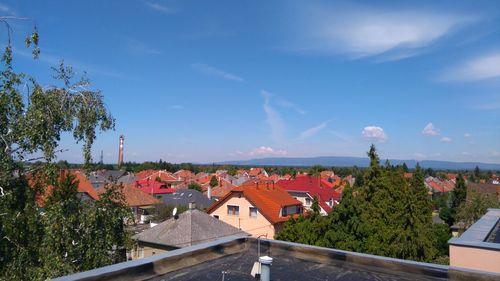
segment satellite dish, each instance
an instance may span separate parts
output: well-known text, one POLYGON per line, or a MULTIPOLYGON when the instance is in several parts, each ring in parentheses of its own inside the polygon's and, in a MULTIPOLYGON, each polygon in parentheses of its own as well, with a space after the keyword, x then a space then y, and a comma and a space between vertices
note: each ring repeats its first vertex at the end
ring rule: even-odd
POLYGON ((173 210, 172 215, 175 217, 177 213, 177 209, 176 206, 173 210))

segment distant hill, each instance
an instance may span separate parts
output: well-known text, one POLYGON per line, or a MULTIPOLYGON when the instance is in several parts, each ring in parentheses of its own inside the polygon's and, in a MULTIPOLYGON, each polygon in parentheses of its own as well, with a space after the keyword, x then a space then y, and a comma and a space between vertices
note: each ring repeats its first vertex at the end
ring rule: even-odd
MULTIPOLYGON (((235 161, 228 161, 217 163, 220 164, 243 165, 248 166, 307 166, 320 165, 325 166, 348 167, 355 165, 359 167, 367 167, 370 159, 361 157, 347 157, 325 156, 323 157, 309 157, 305 158, 293 157, 283 157, 265 158, 245 160, 235 161)), ((414 168, 417 162, 424 168, 457 170, 469 170, 473 169, 477 166, 483 170, 496 170, 500 171, 500 164, 496 164, 475 162, 454 162, 448 161, 426 160, 419 161, 413 160, 405 160, 389 159, 392 165, 402 165, 404 162, 410 168, 414 168)), ((381 159, 382 164, 386 159, 381 159)))

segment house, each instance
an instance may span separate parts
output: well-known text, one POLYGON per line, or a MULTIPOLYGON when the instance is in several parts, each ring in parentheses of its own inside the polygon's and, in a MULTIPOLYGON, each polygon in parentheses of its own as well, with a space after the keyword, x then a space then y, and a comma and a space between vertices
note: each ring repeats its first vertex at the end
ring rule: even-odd
POLYGON ((311 209, 314 198, 317 198, 319 205, 321 215, 327 215, 332 209, 332 207, 340 202, 342 194, 333 188, 332 184, 318 176, 312 176, 309 175, 305 176, 299 176, 294 179, 288 180, 279 180, 276 184, 285 190, 293 197, 300 201, 307 210, 311 209))
POLYGON ((248 234, 203 212, 196 209, 194 205, 190 205, 190 209, 134 236, 133 237, 138 243, 137 248, 131 252, 132 259, 137 259, 147 257, 156 254, 176 249, 195 245, 215 240, 221 238, 236 235, 244 236, 248 234))
POLYGON ((148 178, 145 179, 136 181, 134 184, 135 188, 137 188, 155 197, 156 198, 160 199, 167 194, 170 194, 176 191, 175 189, 170 187, 167 183, 162 182, 152 179, 152 180, 148 178))
MULTIPOLYGON (((132 185, 119 185, 123 195, 125 203, 131 210, 133 214, 135 221, 141 223, 148 222, 155 205, 162 203, 160 201, 151 195, 137 188, 132 185)), ((97 190, 98 194, 105 192, 105 187, 104 187, 97 190)))
POLYGON ((448 241, 450 257, 450 266, 460 269, 465 269, 479 271, 485 271, 494 272, 499 274, 498 280, 500 280, 500 209, 489 208, 485 215, 470 227, 459 237, 452 238, 448 241))
MULTIPOLYGON (((212 188, 211 187, 210 197, 217 200, 223 197, 227 194, 234 188, 237 186, 229 182, 224 179, 221 179, 218 185, 212 188)), ((208 191, 203 194, 207 194, 208 197, 208 191)))
MULTIPOLYGON (((475 191, 479 193, 487 195, 496 196, 500 199, 500 185, 484 183, 468 183, 467 186, 468 191, 474 190, 475 191)), ((467 194, 468 198, 472 192, 468 192, 467 194)))
POLYGON ((122 177, 126 175, 126 171, 116 170, 98 170, 100 171, 95 171, 90 173, 87 178, 91 183, 95 189, 97 189, 105 186, 106 184, 115 183, 122 177))
MULTIPOLYGON (((99 200, 99 196, 97 192, 93 187, 90 181, 88 181, 85 175, 82 171, 77 170, 73 170, 69 171, 62 170, 60 173, 60 177, 64 176, 65 173, 70 173, 75 176, 75 179, 78 183, 77 191, 77 195, 80 200, 84 202, 90 202, 99 200)), ((38 206, 43 206, 48 197, 50 196, 54 187, 50 185, 45 188, 44 194, 37 194, 36 199, 38 206)), ((33 185, 34 183, 31 179, 29 184, 33 185)))
POLYGON ((268 177, 269 176, 267 172, 262 168, 251 168, 248 174, 251 177, 256 177, 262 174, 263 175, 266 177, 268 177))
POLYGON ((161 199, 163 203, 170 206, 179 207, 188 207, 190 203, 195 203, 197 207, 201 209, 205 209, 209 207, 215 200, 210 199, 202 193, 196 190, 192 189, 178 189, 171 193, 163 194, 161 199))
POLYGON ((165 183, 166 184, 168 188, 173 187, 175 188, 178 184, 182 183, 182 180, 178 177, 171 173, 167 171, 161 170, 145 170, 136 174, 136 177, 140 180, 154 180, 165 183))
POLYGON ((231 191, 207 209, 207 213, 215 217, 256 237, 263 236, 272 239, 281 230, 283 223, 289 219, 290 215, 297 216, 302 213, 302 206, 301 202, 293 198, 282 188, 272 182, 264 182, 248 182, 238 187, 233 188, 231 191))

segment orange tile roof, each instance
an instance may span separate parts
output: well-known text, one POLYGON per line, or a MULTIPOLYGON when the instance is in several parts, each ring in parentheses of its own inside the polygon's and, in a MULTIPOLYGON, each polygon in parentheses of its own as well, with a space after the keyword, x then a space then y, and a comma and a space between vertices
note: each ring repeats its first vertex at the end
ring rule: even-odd
POLYGON ((225 196, 227 194, 234 188, 236 187, 236 186, 230 183, 225 180, 221 180, 219 185, 213 188, 212 187, 211 194, 212 197, 221 198, 225 196))
MULTIPOLYGON (((67 172, 69 172, 75 176, 75 181, 79 181, 78 182, 77 192, 81 193, 85 193, 94 200, 99 200, 99 196, 95 189, 94 189, 92 185, 87 179, 84 173, 78 170, 70 170, 68 171, 61 171, 60 177, 64 175, 67 172)), ((38 194, 36 197, 36 201, 39 206, 43 206, 48 197, 50 196, 54 187, 50 185, 45 188, 45 189, 43 194, 38 194)), ((30 179, 30 185, 34 184, 30 179)))
MULTIPOLYGON (((120 187, 122 192, 124 196, 125 202, 127 206, 132 207, 147 206, 159 204, 161 203, 159 200, 149 194, 130 185, 122 185, 120 187)), ((104 192, 106 188, 101 188, 96 191, 100 194, 104 192)))
POLYGON ((207 209, 207 213, 211 213, 231 197, 231 194, 240 193, 252 204, 273 224, 288 220, 289 216, 282 217, 280 214, 281 208, 287 206, 302 206, 302 203, 292 197, 282 188, 270 181, 261 181, 257 182, 247 182, 240 186, 234 188, 222 198, 207 209))
POLYGON ((161 170, 146 170, 138 173, 137 173, 136 177, 140 180, 147 180, 145 179, 155 180, 159 177, 162 182, 168 182, 179 181, 179 179, 175 176, 169 172, 161 170))

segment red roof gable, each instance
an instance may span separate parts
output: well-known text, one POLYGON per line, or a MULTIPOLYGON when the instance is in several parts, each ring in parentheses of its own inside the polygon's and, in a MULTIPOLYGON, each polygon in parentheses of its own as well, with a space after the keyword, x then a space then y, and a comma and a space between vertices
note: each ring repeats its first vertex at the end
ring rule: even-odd
POLYGON ((303 192, 309 194, 309 196, 317 198, 319 204, 326 212, 330 212, 332 208, 326 203, 331 200, 340 201, 342 194, 339 192, 333 189, 332 185, 328 181, 324 180, 319 177, 307 176, 299 176, 294 179, 288 180, 279 180, 276 184, 282 187, 289 192, 303 192))
POLYGON ((140 180, 135 182, 135 187, 149 194, 165 194, 172 193, 176 191, 174 188, 169 188, 167 184, 163 182, 159 182, 155 180, 152 180, 146 179, 144 180, 140 180))
POLYGON ((281 208, 287 206, 294 206, 301 207, 301 202, 290 196, 284 189, 270 181, 261 181, 259 182, 248 182, 238 187, 233 188, 229 193, 211 206, 206 210, 209 214, 231 197, 232 194, 239 193, 241 194, 251 203, 272 223, 282 222, 287 220, 289 216, 280 216, 281 208))

